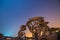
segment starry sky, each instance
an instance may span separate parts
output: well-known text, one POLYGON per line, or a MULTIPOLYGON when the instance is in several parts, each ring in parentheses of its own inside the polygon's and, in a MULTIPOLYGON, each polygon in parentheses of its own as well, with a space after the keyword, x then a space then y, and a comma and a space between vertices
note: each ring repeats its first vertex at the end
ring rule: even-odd
MULTIPOLYGON (((45 21, 49 22, 48 26, 51 28, 51 27, 60 28, 60 0, 0 0, 0 33, 3 33, 5 37, 6 36, 13 36, 13 37, 17 36, 18 30, 19 32, 19 27, 24 24, 27 24, 25 23, 29 20, 28 19, 36 16, 40 16, 44 17, 45 21)), ((31 34, 28 30, 27 28, 26 32, 27 36, 31 36, 31 34), (28 32, 28 33, 27 34, 27 32, 28 32)))

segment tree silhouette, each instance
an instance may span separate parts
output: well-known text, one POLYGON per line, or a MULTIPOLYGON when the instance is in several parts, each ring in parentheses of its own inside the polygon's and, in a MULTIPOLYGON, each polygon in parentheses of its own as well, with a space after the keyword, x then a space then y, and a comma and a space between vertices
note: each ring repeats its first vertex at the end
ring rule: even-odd
POLYGON ((3 36, 2 32, 1 34, 0 32, 0 38, 4 37, 3 36))

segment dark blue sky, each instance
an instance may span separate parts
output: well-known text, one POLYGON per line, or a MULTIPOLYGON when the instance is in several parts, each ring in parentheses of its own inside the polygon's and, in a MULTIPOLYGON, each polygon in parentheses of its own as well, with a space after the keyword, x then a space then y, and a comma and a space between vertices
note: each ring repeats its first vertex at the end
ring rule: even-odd
POLYGON ((45 20, 50 22, 49 25, 49 27, 59 27, 60 25, 60 20, 59 22, 60 18, 60 1, 58 0, 0 0, 0 33, 2 33, 6 36, 16 36, 17 32, 18 32, 19 28, 21 25, 26 23, 29 17, 30 18, 36 16, 41 16, 45 17, 45 20))

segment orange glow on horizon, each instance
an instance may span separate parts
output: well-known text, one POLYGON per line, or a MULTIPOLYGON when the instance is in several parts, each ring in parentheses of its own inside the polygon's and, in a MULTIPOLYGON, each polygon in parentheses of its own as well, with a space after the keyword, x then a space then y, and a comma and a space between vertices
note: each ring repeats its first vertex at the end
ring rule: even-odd
POLYGON ((26 33, 26 37, 32 37, 32 33, 30 32, 28 28, 27 29, 25 32, 26 33))
POLYGON ((27 37, 32 37, 32 33, 28 32, 26 34, 27 37))

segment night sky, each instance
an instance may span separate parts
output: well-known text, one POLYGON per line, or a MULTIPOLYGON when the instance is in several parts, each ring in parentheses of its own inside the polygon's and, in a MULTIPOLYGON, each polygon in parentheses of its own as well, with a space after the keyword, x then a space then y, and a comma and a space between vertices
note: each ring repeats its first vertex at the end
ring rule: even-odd
MULTIPOLYGON (((11 36, 15 37, 17 34, 19 30, 19 28, 21 25, 26 24, 26 23, 28 20, 28 19, 36 16, 40 16, 44 17, 45 21, 48 21, 49 22, 48 26, 51 27, 56 27, 54 28, 59 27, 60 27, 60 0, 0 0, 0 33, 3 33, 5 37, 6 36, 11 36)), ((26 32, 27 33, 28 32, 27 36, 30 36, 31 35, 30 31, 29 33, 27 29, 26 32)))

